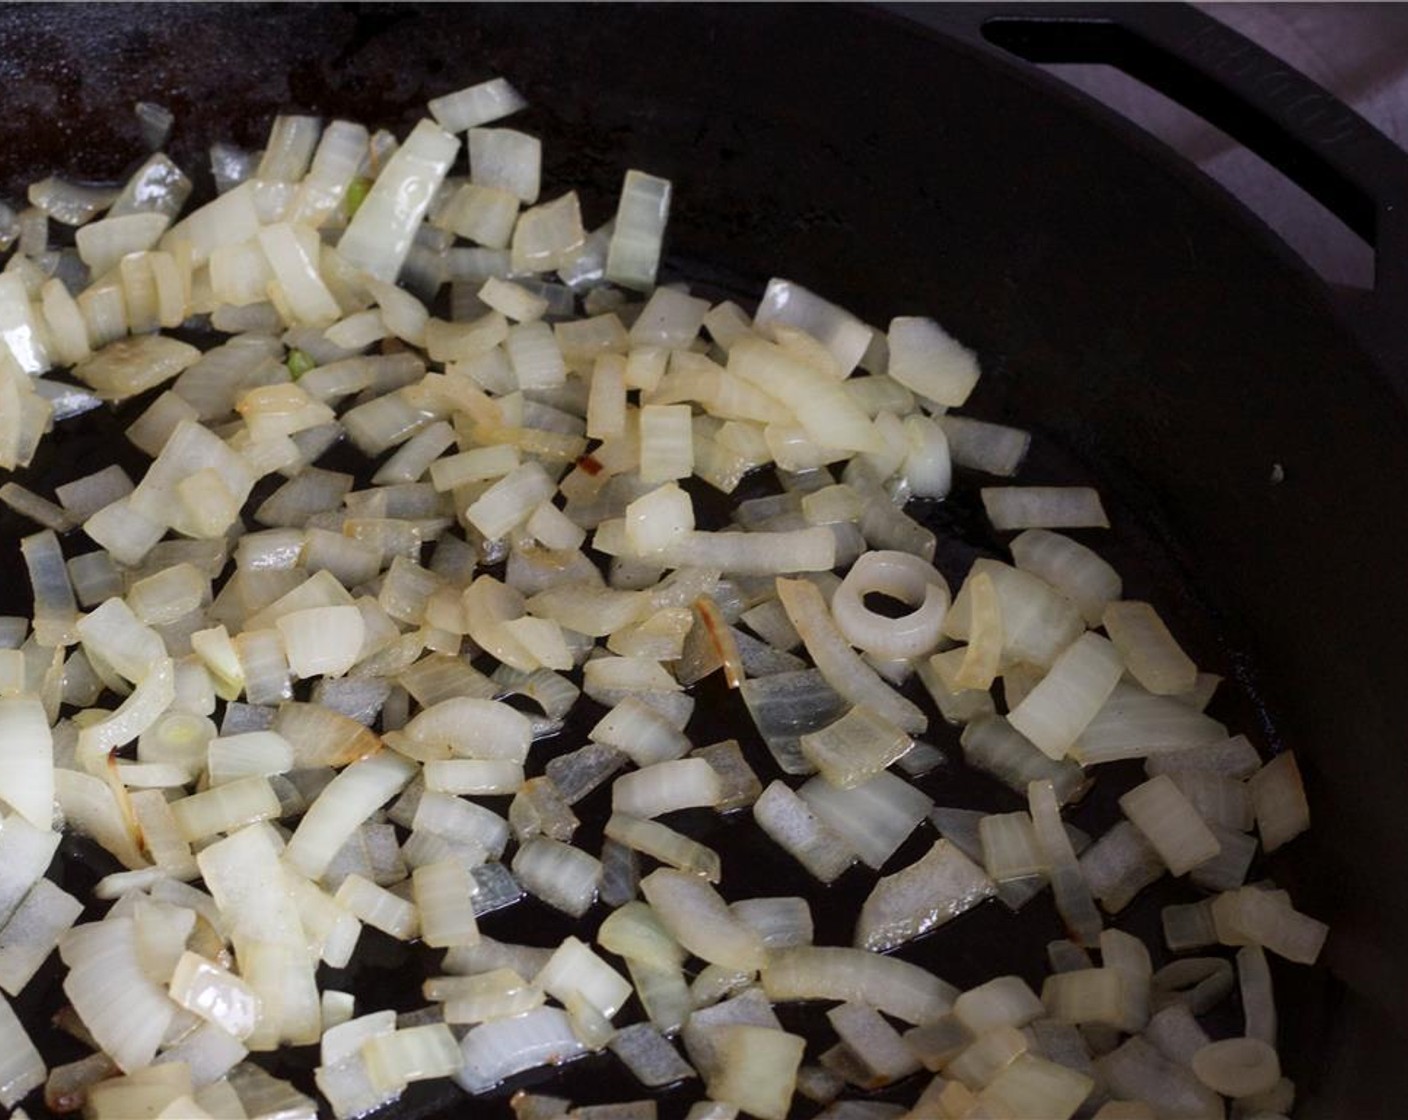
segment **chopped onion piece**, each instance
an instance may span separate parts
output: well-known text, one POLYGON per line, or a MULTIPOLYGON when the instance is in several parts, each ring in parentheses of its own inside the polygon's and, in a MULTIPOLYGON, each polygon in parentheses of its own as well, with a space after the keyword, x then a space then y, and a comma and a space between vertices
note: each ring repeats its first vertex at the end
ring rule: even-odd
POLYGON ((1139 830, 1130 821, 1120 821, 1080 856, 1080 868, 1093 894, 1108 912, 1117 913, 1132 901, 1136 894, 1165 874, 1166 866, 1159 854, 1139 830))
POLYGON ((0 995, 0 1106, 13 1110, 32 1090, 44 1084, 48 1073, 45 1062, 8 1000, 0 995))
POLYGON ((639 291, 649 291, 654 287, 670 205, 672 187, 670 181, 636 170, 629 170, 625 176, 609 242, 603 274, 606 281, 639 291))
POLYGON ((1133 757, 1144 757, 1225 741, 1228 735, 1225 726, 1171 697, 1154 696, 1138 686, 1122 680, 1117 684, 1104 705, 1079 736, 1071 750, 1072 756, 1084 766, 1133 757))
POLYGON ((540 1066, 561 1064, 582 1054, 586 1048, 574 1033, 568 1015, 559 1009, 543 1007, 512 1018, 497 1019, 471 1029, 461 1042, 463 1065, 454 1078, 468 1093, 484 1092, 510 1076, 540 1066))
POLYGON ((251 1033, 259 1016, 260 1002, 258 995, 239 978, 214 962, 188 951, 182 954, 170 981, 169 994, 174 1002, 216 1025, 236 1039, 243 1039, 251 1033))
POLYGON ((1197 667, 1178 645, 1152 606, 1142 602, 1127 600, 1107 604, 1101 619, 1106 631, 1133 676, 1146 690, 1157 695, 1170 695, 1187 692, 1193 688, 1197 677, 1197 667))
POLYGON ((657 763, 616 779, 612 787, 612 806, 614 811, 640 818, 651 818, 683 808, 716 806, 722 794, 722 786, 717 773, 704 759, 690 758, 657 763))
POLYGON ((910 734, 925 730, 928 721, 919 709, 893 691, 851 649, 833 623, 822 594, 813 583, 803 580, 778 579, 777 585, 778 596, 817 666, 832 687, 857 706, 865 706, 910 734))
POLYGON ((113 918, 73 928, 60 941, 60 953, 69 970, 63 988, 91 1035, 122 1070, 130 1072, 151 1064, 176 1008, 163 991, 143 974, 138 960, 134 924, 130 918, 113 918))
POLYGON ((40 969, 65 932, 73 926, 83 909, 81 902, 46 879, 40 877, 5 921, 0 931, 0 989, 16 997, 40 969))
POLYGON ((877 870, 890 858, 934 805, 927 795, 889 771, 882 771, 863 783, 847 789, 838 789, 819 775, 802 786, 799 793, 810 809, 859 854, 863 862, 877 870))
POLYGON ((705 960, 738 970, 752 971, 762 967, 767 958, 767 952, 757 934, 734 916, 718 893, 698 876, 662 867, 641 881, 641 890, 668 930, 680 944, 705 960))
POLYGON ((1278 755, 1250 777, 1248 783, 1262 845, 1266 852, 1274 851, 1310 827, 1310 814, 1298 766, 1292 753, 1288 751, 1278 755))
POLYGON ((1039 1115, 1055 1120, 1067 1120, 1078 1111, 1095 1086, 1094 1078, 1026 1051, 996 1073, 977 1096, 984 1107, 1011 1116, 1039 1115))
POLYGON ((1081 616, 1073 604, 1041 579, 996 561, 979 557, 945 618, 944 630, 947 635, 960 640, 969 640, 971 621, 971 590, 968 586, 976 574, 986 573, 991 577, 998 594, 1003 630, 1003 658, 1039 666, 1049 666, 1082 632, 1081 616))
POLYGON ((927 933, 995 894, 994 885, 984 872, 948 841, 941 839, 922 858, 895 874, 881 878, 865 900, 856 927, 855 942, 858 948, 882 952, 927 933))
POLYGON ((335 778, 311 805, 289 841, 285 855, 289 862, 310 878, 320 877, 337 851, 356 828, 376 810, 404 787, 414 774, 413 765, 388 751, 348 766, 335 778))
POLYGON ((1169 777, 1160 775, 1136 787, 1120 798, 1120 808, 1157 850, 1173 875, 1182 875, 1216 856, 1220 850, 1219 843, 1192 805, 1169 777))
POLYGON ((1239 986, 1245 1021, 1245 1035, 1274 1047, 1277 1039, 1277 1015, 1271 976, 1266 956, 1261 947, 1252 945, 1239 948, 1236 958, 1239 986))
POLYGON ((930 565, 910 554, 891 551, 875 551, 864 554, 853 566, 833 596, 831 606, 836 625, 852 645, 885 658, 914 658, 930 652, 938 643, 949 600, 948 587, 942 576, 930 565), (913 612, 898 619, 889 619, 870 610, 863 601, 866 595, 879 593, 895 598, 913 608, 913 612))
POLYGON ((1109 698, 1125 668, 1112 642, 1090 632, 1081 636, 1056 659, 1047 675, 1009 714, 1008 719, 1012 726, 1050 757, 1059 760, 1065 756, 1082 732, 1109 698))
POLYGON ((953 462, 957 465, 999 476, 1011 476, 1015 474, 1026 454, 1031 442, 1030 433, 1019 429, 952 414, 943 414, 935 418, 946 435, 953 462))
POLYGON ((419 866, 413 873, 414 899, 420 915, 421 937, 426 944, 435 948, 474 945, 480 936, 470 900, 473 889, 468 873, 457 860, 451 859, 419 866))
POLYGON ((979 367, 975 355, 951 337, 933 320, 914 317, 898 317, 891 322, 888 334, 889 361, 885 372, 894 380, 920 396, 946 407, 960 406, 964 403, 979 378, 979 367))
POLYGON ((1281 1068, 1275 1050, 1265 1042, 1255 1038, 1230 1038, 1208 1044, 1193 1056, 1191 1067, 1201 1082, 1222 1095, 1239 1098, 1266 1092, 1272 1089, 1281 1078, 1281 1068))
POLYGON ((1029 807, 1039 844, 1046 859, 1050 879, 1058 908, 1074 941, 1079 945, 1092 946, 1098 944, 1102 922, 1078 862, 1069 837, 1061 823, 1058 802, 1050 780, 1033 780, 1028 787, 1029 807))
POLYGON ((512 114, 527 106, 527 101, 504 78, 494 78, 430 100, 427 106, 442 128, 451 133, 464 132, 512 114))
POLYGON ((909 1023, 921 1024, 933 1021, 949 1010, 958 990, 927 971, 904 960, 859 949, 808 946, 775 950, 770 954, 761 976, 765 994, 771 999, 781 1001, 816 999, 858 1002, 909 1023))
POLYGON ((1224 944, 1259 944, 1285 958, 1298 963, 1311 964, 1318 958, 1328 932, 1325 924, 1296 910, 1284 898, 1254 887, 1245 887, 1219 895, 1213 902, 1213 914, 1219 939, 1224 944))
POLYGON ((607 821, 604 832, 607 838, 633 850, 638 851, 675 868, 695 874, 712 883, 717 883, 721 876, 721 861, 716 852, 655 821, 638 818, 616 811, 607 821))
POLYGON ((718 1067, 707 1079, 709 1097, 729 1103, 751 1115, 767 1120, 785 1120, 796 1088, 796 1076, 805 1048, 805 1041, 802 1037, 766 1027, 732 1024, 718 1028, 716 1045, 718 1053, 718 1067))
POLYGON ((768 284, 754 319, 754 326, 767 335, 779 326, 795 328, 821 343, 833 358, 840 377, 848 377, 871 345, 872 330, 846 311, 792 281, 774 278, 768 284))
POLYGON ((906 754, 915 745, 909 736, 883 718, 863 707, 857 705, 835 722, 822 729, 800 735, 799 740, 801 752, 832 785, 842 789, 850 789, 868 780, 906 754))
POLYGON ((1220 1098, 1196 1079, 1188 1069, 1167 1059, 1140 1037, 1127 1039, 1118 1049, 1096 1060, 1095 1071, 1111 1092, 1123 1098, 1144 1101, 1162 1114, 1192 1117, 1223 1115, 1224 1105, 1220 1098))
MULTIPOLYGON (((414 234, 459 149, 459 141, 427 120, 422 120, 384 167, 336 246, 341 256, 383 282, 394 282, 410 250, 414 234)), ((471 134, 471 154, 475 145, 471 134)))
POLYGON ((520 846, 512 861, 512 871, 526 889, 547 903, 575 917, 580 917, 594 902, 601 877, 601 863, 589 854, 554 839, 538 836, 530 839, 520 846))
POLYGON ((824 883, 829 883, 841 875, 857 858, 855 851, 814 813, 803 800, 780 780, 775 780, 763 791, 753 805, 753 815, 760 828, 775 842, 800 862, 810 874, 824 883))
POLYGON ((384 1090, 398 1088, 412 1082, 448 1076, 460 1070, 464 1059, 454 1035, 445 1023, 430 1023, 376 1035, 362 1043, 360 1052, 373 1084, 384 1090))
POLYGON ((53 823, 54 773, 53 741, 47 716, 40 700, 31 696, 0 697, 0 800, 7 804, 38 830, 48 831, 53 823))

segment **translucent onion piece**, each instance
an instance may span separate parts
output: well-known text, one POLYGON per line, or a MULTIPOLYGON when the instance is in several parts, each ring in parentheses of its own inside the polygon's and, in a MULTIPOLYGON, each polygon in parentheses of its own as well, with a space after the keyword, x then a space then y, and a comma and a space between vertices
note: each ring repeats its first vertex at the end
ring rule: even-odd
POLYGON ((648 1088, 659 1088, 696 1076, 694 1069, 679 1054, 673 1045, 652 1024, 636 1023, 619 1031, 607 1045, 642 1085, 648 1088))
POLYGON ((519 848, 512 861, 513 873, 527 890, 549 904, 575 917, 580 917, 594 902, 601 879, 602 865, 598 860, 587 853, 556 840, 540 836, 530 839, 519 848))
POLYGON ((947 437, 950 453, 955 464, 998 476, 1010 476, 1015 474, 1025 456, 1031 441, 1030 433, 1015 428, 945 413, 935 418, 947 437))
POLYGON ((648 291, 654 287, 671 200, 671 181, 636 170, 630 170, 625 175, 606 255, 604 278, 609 282, 640 291, 648 291))
POLYGON ((504 78, 495 78, 430 100, 427 106, 442 128, 451 133, 463 132, 492 122, 526 107, 527 102, 504 78))
POLYGON ((800 797, 778 779, 771 783, 759 796, 753 807, 753 815, 760 828, 776 843, 801 863, 808 872, 823 883, 829 883, 841 875, 858 858, 853 848, 815 814, 800 797))
POLYGON ((889 771, 881 771, 867 781, 848 789, 838 789, 819 775, 801 787, 799 793, 812 811, 858 853, 863 862, 877 870, 889 859, 933 807, 933 802, 924 793, 889 771))
POLYGON ((289 841, 285 855, 289 862, 310 878, 320 877, 337 851, 357 827, 377 809, 403 788, 415 773, 413 765, 388 751, 346 767, 328 786, 311 805, 289 841))
POLYGON ((979 823, 984 866, 993 881, 1001 882, 1025 878, 1045 873, 1045 859, 1039 848, 1029 814, 1021 812, 1006 814, 992 814, 983 817, 979 823))
POLYGON ((886 372, 892 379, 919 395, 944 406, 953 407, 963 404, 978 380, 979 368, 975 355, 953 339, 934 320, 913 317, 900 317, 891 321, 887 339, 890 357, 886 372))
POLYGON ((1222 1095, 1239 1098, 1270 1091, 1280 1079, 1281 1069, 1275 1050, 1265 1042, 1252 1038, 1232 1038, 1210 1043, 1193 1056, 1192 1069, 1202 1083, 1222 1095))
POLYGON ((259 996, 238 977, 215 963, 193 952, 184 952, 176 966, 169 985, 169 993, 173 1001, 219 1027, 237 1040, 247 1037, 254 1029, 260 1010, 259 996))
POLYGON ((692 758, 659 763, 620 777, 612 784, 612 810, 641 818, 650 818, 683 808, 716 806, 722 794, 722 787, 717 773, 704 759, 692 758))
POLYGON ((422 119, 386 165, 358 209, 338 243, 338 254, 384 282, 394 281, 411 248, 414 234, 459 149, 459 141, 430 122, 422 119))
POLYGON ((399 1029, 391 1033, 379 1034, 364 1042, 360 1050, 373 1084, 382 1089, 398 1088, 412 1082, 448 1076, 458 1071, 463 1063, 463 1056, 451 1029, 443 1023, 430 1023, 399 1029))
POLYGON ((805 1041, 802 1037, 766 1027, 735 1024, 720 1027, 717 1033, 718 1069, 707 1078, 708 1093, 712 1099, 724 1101, 762 1120, 785 1120, 795 1090, 796 1076, 805 1048, 805 1041))
POLYGON ((1103 613, 1102 621, 1106 631, 1134 678, 1148 691, 1157 695, 1173 695, 1191 690, 1196 682, 1197 668, 1169 632, 1167 627, 1151 605, 1132 600, 1108 603, 1103 613))
POLYGON ((129 1072, 151 1064, 176 1008, 161 989, 144 975, 138 961, 134 922, 118 918, 76 927, 64 936, 60 944, 61 956, 70 969, 62 987, 92 1036, 122 1070, 129 1072))
POLYGON ((33 593, 33 622, 36 636, 45 646, 69 645, 81 636, 76 602, 58 538, 52 530, 47 529, 42 532, 22 539, 20 545, 33 593))
POLYGON ((914 1025, 931 1022, 947 1012, 959 991, 920 967, 893 956, 887 956, 859 949, 808 946, 774 950, 770 955, 761 977, 765 995, 775 1001, 821 999, 862 1003, 914 1025))
POLYGON ((535 984, 550 996, 565 1004, 572 995, 578 995, 608 1019, 614 1017, 632 993, 630 983, 586 945, 575 937, 567 937, 535 978, 535 984))
POLYGON ((0 826, 0 925, 8 920, 33 886, 43 875, 58 848, 61 835, 47 828, 39 829, 17 814, 10 814, 0 826))
POLYGON ((66 931, 73 926, 83 909, 81 902, 46 879, 40 878, 0 929, 0 988, 12 996, 17 996, 38 971, 66 931))
POLYGON ((935 569, 913 555, 891 551, 875 551, 864 554, 853 566, 832 597, 831 608, 837 627, 853 646, 888 659, 911 658, 930 652, 938 643, 949 597, 947 584, 935 569), (898 599, 913 608, 913 612, 898 619, 889 619, 865 607, 864 597, 872 592, 898 599))
POLYGON ((853 708, 838 720, 822 729, 801 735, 799 739, 801 752, 830 783, 842 789, 850 789, 868 780, 910 751, 914 744, 908 735, 875 713, 859 706, 853 708))
POLYGON ((1053 759, 1061 759, 1108 699, 1124 670, 1120 655, 1110 641, 1087 632, 1057 657, 1046 677, 1009 713, 1008 719, 1012 726, 1053 759))
POLYGON ((1266 956, 1260 946, 1244 946, 1238 950, 1236 958, 1240 992, 1245 1020, 1245 1035, 1274 1047, 1277 1039, 1277 1015, 1271 976, 1266 956))
POLYGON ((1109 528, 1109 522, 1096 491, 1085 487, 1032 487, 983 488, 980 493, 989 520, 997 530, 1037 528, 1049 529, 1086 527, 1109 528))
POLYGON ((1307 829, 1310 823, 1310 814, 1298 766, 1293 754, 1288 751, 1275 757, 1250 778, 1248 783, 1263 848, 1267 853, 1275 850, 1307 829))
POLYGON ((1067 1120, 1078 1111, 1095 1086, 1094 1078, 1028 1052, 1019 1055, 1009 1064, 995 1074, 977 1096, 985 1108, 1000 1110, 999 1114, 1018 1116, 1039 1114, 1052 1120, 1067 1120))
POLYGON ((1169 777, 1160 775, 1136 787, 1120 798, 1120 808, 1156 849, 1174 875, 1182 875, 1217 855, 1220 850, 1219 843, 1192 805, 1169 777))
POLYGON ((231 832, 246 824, 279 817, 282 805, 265 777, 253 776, 229 782, 172 802, 172 814, 184 840, 194 843, 222 832, 231 832))
POLYGON ((1028 791, 1029 807, 1039 844, 1046 858, 1048 873, 1056 899, 1057 907, 1074 941, 1080 945, 1093 946, 1098 944, 1102 922, 1068 836, 1061 823, 1058 803, 1052 783, 1048 780, 1031 781, 1028 791))
POLYGON ((788 409, 817 446, 849 451, 880 452, 885 446, 874 425, 835 380, 817 372, 779 347, 760 338, 744 338, 737 341, 729 353, 728 372, 774 397, 788 409))
POLYGON ((1086 779, 1079 766, 1070 760, 1054 761, 1039 750, 1011 726, 1005 717, 987 714, 977 717, 965 728, 961 740, 965 760, 972 766, 992 775, 1018 793, 1025 793, 1030 782, 1037 780, 1050 780, 1059 802, 1063 804, 1070 801, 1086 784, 1086 779))
POLYGON ((29 696, 0 698, 0 798, 36 828, 47 831, 52 826, 54 794, 53 761, 53 744, 47 716, 40 700, 29 696))
POLYGON ((698 876, 662 867, 641 881, 641 890, 667 929, 681 945, 708 961, 744 971, 754 971, 763 966, 767 953, 758 935, 734 916, 718 893, 698 876))
POLYGON ((1130 821, 1120 821, 1080 855, 1080 867, 1093 895, 1109 913, 1117 913, 1130 903, 1141 890, 1159 879, 1166 872, 1166 866, 1158 853, 1130 821))
POLYGON ((1161 773, 1173 774, 1180 771, 1203 771, 1222 775, 1234 779, 1248 778, 1260 768, 1261 760, 1256 749, 1245 737, 1240 735, 1218 742, 1213 742, 1200 746, 1151 755, 1145 761, 1145 771, 1151 777, 1161 773))
POLYGON ((1136 685, 1121 680, 1115 687, 1107 701, 1077 739, 1071 750, 1071 756, 1085 766, 1127 758, 1140 757, 1198 747, 1227 740, 1227 730, 1224 725, 1172 698, 1155 696, 1136 685))
MULTIPOLYGON (((649 555, 650 559, 665 567, 678 568, 697 566, 714 568, 740 575, 768 575, 781 573, 829 571, 835 564, 836 556, 835 536, 824 526, 788 531, 740 533, 725 531, 715 532, 695 531, 686 534, 675 543, 649 555)), ((599 533, 596 548, 602 550, 599 533)))
POLYGON ((585 1047, 573 1032, 570 1020, 566 1013, 556 1008, 540 1008, 516 1017, 494 1020, 471 1029, 461 1042, 463 1066, 454 1079, 469 1093, 479 1093, 491 1088, 507 1077, 540 1066, 561 1064, 585 1052, 585 1047))
POLYGON ((1217 1095, 1199 1082, 1187 1068, 1171 1062, 1141 1038, 1134 1036, 1113 1052, 1096 1060, 1095 1071, 1111 1093, 1121 1098, 1143 1101, 1154 1107, 1158 1114, 1191 1117, 1217 1116, 1223 1113, 1223 1103, 1217 1095))
POLYGON ((717 883, 721 876, 721 862, 718 854, 711 849, 655 821, 638 818, 614 811, 606 824, 604 833, 607 838, 675 868, 695 874, 712 883, 717 883))
POLYGON ((48 1071, 43 1058, 35 1046, 9 1002, 0 995, 0 1105, 8 1109, 14 1108, 34 1089, 44 1084, 48 1071))
POLYGON ((769 281, 754 319, 754 325, 766 335, 780 326, 795 328, 821 343, 834 360, 838 377, 849 376, 871 345, 872 330, 846 311, 792 281, 775 278, 769 281))
POLYGON ((880 879, 865 900, 856 926, 855 943, 858 948, 882 952, 927 933, 995 894, 994 885, 984 872, 949 842, 941 839, 920 859, 897 873, 880 879))
POLYGON ((1145 1038, 1171 1060, 1183 1065, 1189 1065, 1193 1055, 1211 1040, 1186 1005, 1181 1003, 1174 1003, 1166 1006, 1151 1017, 1143 1033, 1145 1038))
POLYGON ((1318 958, 1328 932, 1326 924, 1296 910, 1281 896, 1251 886, 1217 896, 1213 904, 1213 914, 1219 940, 1225 944, 1259 944, 1285 958, 1299 963, 1310 964, 1318 958))
POLYGON ((513 194, 524 203, 531 205, 537 201, 540 187, 541 145, 538 139, 513 130, 476 127, 468 130, 468 145, 471 181, 474 185, 501 189, 513 194))
POLYGON ((1004 658, 1040 666, 1049 666, 1082 632, 1081 617, 1074 605, 1042 580, 996 561, 980 557, 972 567, 969 578, 956 597, 945 619, 945 633, 962 641, 970 638, 971 593, 966 586, 978 572, 990 575, 998 593, 1003 624, 1004 658))
POLYGON ((896 693, 851 649, 833 623, 821 593, 814 584, 804 580, 778 579, 777 585, 778 596, 817 667, 836 691, 856 705, 865 706, 910 734, 924 731, 928 720, 917 707, 896 693))
POLYGON ((468 873, 458 861, 451 859, 419 866, 413 873, 414 896, 420 919, 422 941, 434 948, 473 945, 479 940, 479 933, 471 901, 472 887, 468 873))

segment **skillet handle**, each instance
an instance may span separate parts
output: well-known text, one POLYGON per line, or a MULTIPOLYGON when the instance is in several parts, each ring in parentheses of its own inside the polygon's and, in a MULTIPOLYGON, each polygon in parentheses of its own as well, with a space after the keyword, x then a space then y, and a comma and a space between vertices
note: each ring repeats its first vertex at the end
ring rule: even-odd
POLYGON ((1231 29, 1187 4, 987 4, 970 5, 894 4, 890 10, 990 53, 996 48, 1035 63, 1094 63, 1114 66, 1194 112, 1267 161, 1341 219, 1376 251, 1375 284, 1371 291, 1348 293, 1336 301, 1339 313, 1362 343, 1401 378, 1408 374, 1408 154, 1320 86, 1231 29))

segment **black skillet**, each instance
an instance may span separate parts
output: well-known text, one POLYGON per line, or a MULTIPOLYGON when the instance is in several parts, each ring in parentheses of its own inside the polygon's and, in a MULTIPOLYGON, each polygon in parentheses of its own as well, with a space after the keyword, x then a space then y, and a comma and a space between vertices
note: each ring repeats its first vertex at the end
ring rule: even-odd
MULTIPOLYGON (((579 190, 590 222, 607 218, 624 167, 643 167, 676 182, 667 270, 748 296, 782 272, 881 324, 895 313, 932 314, 980 352, 986 374, 969 411, 1036 431, 1031 479, 1100 482, 1117 528, 1088 538, 1128 572, 1128 593, 1152 598, 1206 667, 1229 677, 1212 711, 1272 750, 1295 748, 1308 778, 1316 827, 1266 868, 1335 928, 1320 968, 1276 967, 1286 1068, 1300 1089, 1299 1117, 1397 1116, 1408 1086, 1404 1025, 1408 1018, 1408 831, 1404 823, 1408 605, 1400 562, 1408 542, 1408 443, 1402 402, 1408 335, 1408 158, 1308 81, 1188 7, 914 6, 894 12, 846 7, 344 5, 15 5, 0 10, 0 168, 10 197, 52 170, 89 180, 119 178, 141 151, 132 102, 159 101, 177 115, 169 152, 209 190, 203 150, 215 138, 258 148, 275 111, 295 109, 407 130, 429 98, 495 74, 509 76, 534 105, 515 124, 544 138, 546 182, 579 190), (1337 300, 1248 213, 1166 149, 1019 60, 1110 62, 1198 111, 1284 170, 1378 248, 1376 290, 1337 300)), ((1048 898, 1014 918, 990 903, 905 952, 961 986, 1007 970, 1039 980, 1042 944, 1060 930, 1048 898)), ((855 872, 829 892, 814 890, 785 858, 758 847, 741 823, 681 822, 724 850, 730 888, 741 895, 804 892, 826 908, 818 939, 841 942, 868 881, 855 872)), ((39 488, 108 462, 129 414, 88 417, 54 438, 25 480, 39 488)), ((431 959, 369 937, 366 955, 389 967, 349 977, 366 1001, 410 1009, 431 959)), ((967 489, 931 513, 950 575, 1005 543, 986 530, 967 489)), ((606 1056, 521 1082, 586 1103, 648 1096, 606 1056)), ((1015 809, 1012 797, 953 762, 920 783, 941 802, 1015 809)), ((504 1095, 476 1104, 440 1084, 411 1091, 388 1116, 505 1114, 504 1095)), ((81 1053, 44 1024, 61 998, 52 966, 18 1004, 53 1062, 81 1053)), ((494 936, 546 943, 565 931, 546 909, 527 902, 485 920, 494 936)), ((745 732, 736 701, 706 686, 696 741, 745 732)), ((1138 899, 1120 924, 1149 935, 1165 902, 1190 897, 1168 883, 1138 899)), ((52 873, 78 890, 107 867, 70 844, 52 873)), ((1098 832, 1116 815, 1107 790, 1076 810, 1074 823, 1098 832)), ((7 560, 0 610, 26 609, 23 572, 7 560)), ((294 1054, 269 1064, 305 1084, 312 1055, 294 1054)), ((681 1114, 695 1087, 660 1095, 666 1114, 681 1114)), ((28 528, 7 513, 0 521, 7 542, 28 528)), ((954 737, 940 724, 932 737, 954 759, 954 737)), ((788 1021, 814 1030, 817 1017, 804 1009, 788 1021)), ((580 744, 570 730, 543 755, 580 744)), ((896 866, 924 847, 922 835, 897 856, 896 866)))

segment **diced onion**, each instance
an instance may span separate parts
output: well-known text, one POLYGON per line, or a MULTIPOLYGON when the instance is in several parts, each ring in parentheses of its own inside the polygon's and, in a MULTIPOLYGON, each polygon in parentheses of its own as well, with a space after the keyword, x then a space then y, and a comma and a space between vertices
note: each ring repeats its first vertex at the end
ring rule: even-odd
POLYGON ((931 651, 939 641, 949 598, 947 584, 935 569, 912 555, 889 551, 866 552, 852 567, 832 598, 831 609, 836 625, 852 645, 885 658, 913 658, 931 651), (913 608, 912 613, 897 619, 888 619, 868 609, 863 601, 867 594, 882 594, 898 599, 913 608))

